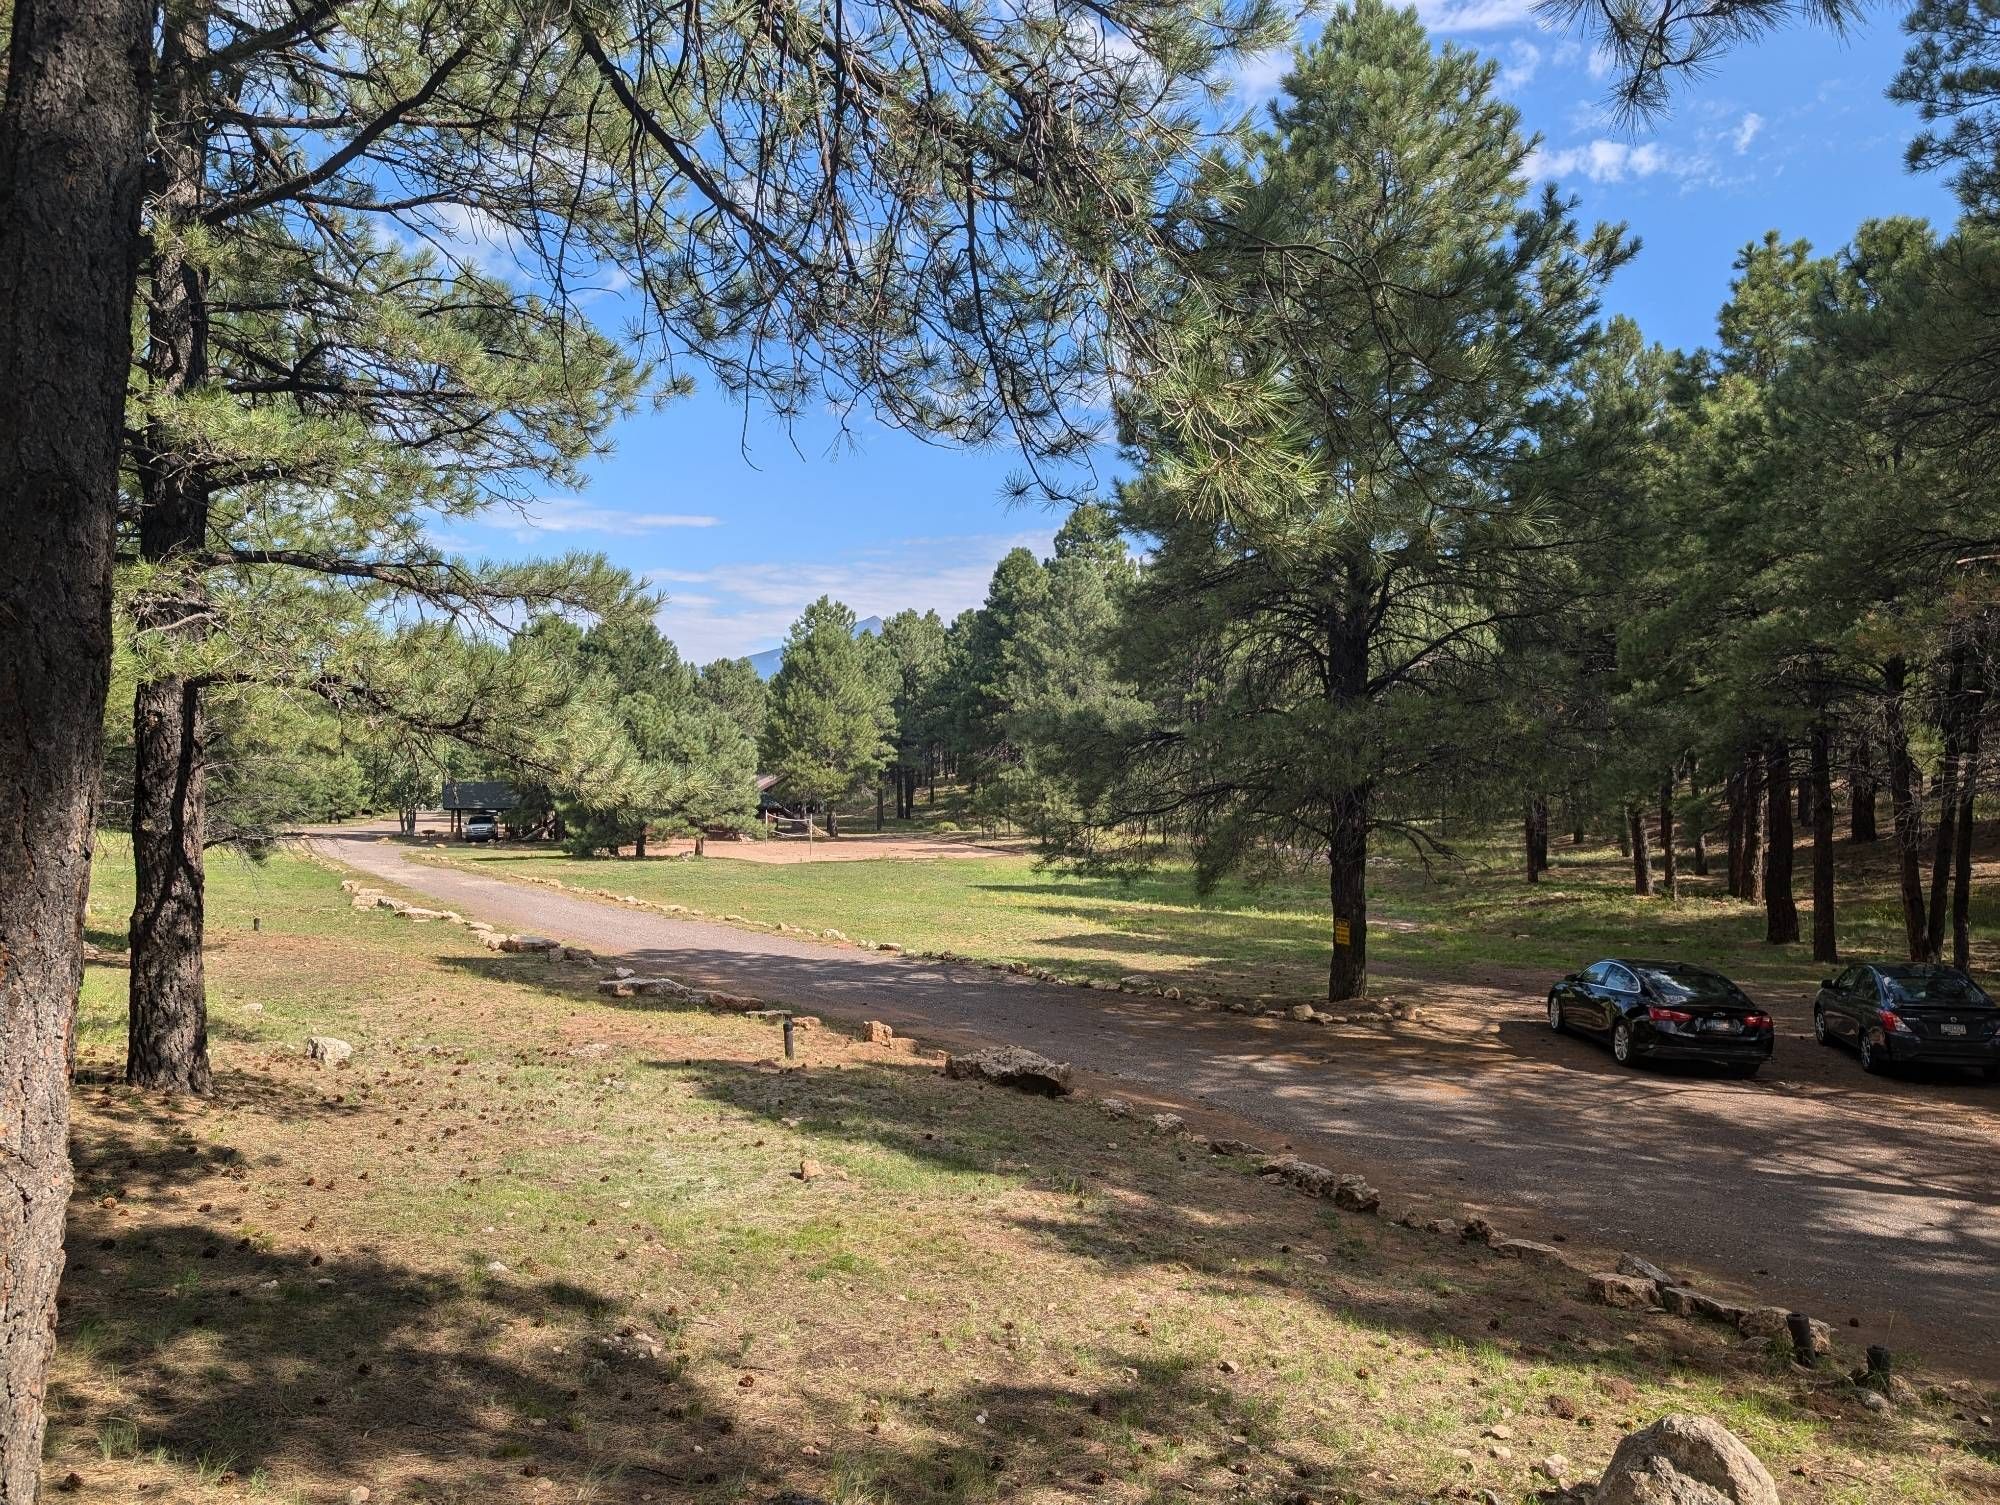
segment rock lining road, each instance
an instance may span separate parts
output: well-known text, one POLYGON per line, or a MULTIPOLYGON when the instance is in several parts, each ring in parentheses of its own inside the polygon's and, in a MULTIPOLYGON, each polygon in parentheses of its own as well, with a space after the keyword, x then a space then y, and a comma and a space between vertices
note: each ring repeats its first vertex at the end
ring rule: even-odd
POLYGON ((2000 1087, 1866 1078, 1851 1059, 1800 1040, 1804 1005, 1778 1005, 1779 1056, 1754 1085, 1684 1071, 1623 1071, 1597 1045, 1549 1033, 1537 994, 1516 985, 1442 983, 1421 995, 1466 1028, 1333 1031, 1034 981, 976 966, 905 958, 641 910, 420 861, 376 827, 313 832, 319 850, 354 869, 506 928, 551 935, 654 972, 842 1018, 878 1018, 933 1045, 1016 1042, 1161 1102, 1230 1116, 1341 1170, 1359 1170, 1399 1203, 1483 1211, 1511 1235, 1566 1238, 1574 1249, 1634 1250, 1713 1285, 1802 1309, 1843 1329, 1843 1341, 1885 1342, 1944 1372, 2000 1377, 2000 1087))

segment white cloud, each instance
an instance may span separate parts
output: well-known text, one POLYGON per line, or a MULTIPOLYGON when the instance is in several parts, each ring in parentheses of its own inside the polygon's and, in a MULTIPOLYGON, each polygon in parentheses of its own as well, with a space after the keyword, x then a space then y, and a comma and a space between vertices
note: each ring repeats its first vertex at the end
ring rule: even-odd
POLYGON ((661 630, 677 644, 684 658, 699 665, 719 657, 745 656, 778 645, 803 608, 823 594, 845 603, 861 618, 891 615, 903 609, 936 610, 946 621, 983 602, 996 564, 1012 548, 1025 546, 1042 558, 1048 554, 1053 530, 1006 535, 979 535, 940 539, 912 539, 834 559, 760 560, 696 570, 663 568, 647 572, 647 580, 665 589, 669 600, 659 616, 661 630), (677 586, 694 587, 685 595, 677 586))
POLYGON ((1521 40, 1513 40, 1508 44, 1506 59, 1499 73, 1498 81, 1501 88, 1510 90, 1526 86, 1535 77, 1542 60, 1542 50, 1533 43, 1521 40))
POLYGON ((1598 184, 1644 179, 1663 173, 1681 177, 1695 170, 1698 164, 1680 159, 1655 141, 1635 145, 1599 137, 1583 145, 1552 149, 1539 145, 1530 155, 1525 170, 1531 179, 1556 179, 1581 177, 1598 184))
POLYGON ((1754 111, 1744 115, 1732 134, 1732 142, 1737 155, 1743 155, 1763 129, 1766 123, 1763 117, 1754 111))
POLYGON ((1236 67, 1230 90, 1231 97, 1243 104, 1254 105, 1274 97, 1278 92, 1284 78, 1292 69, 1294 53, 1290 46, 1280 46, 1242 57, 1236 67))
POLYGON ((588 504, 573 498, 543 498, 527 505, 520 512, 514 531, 520 538, 539 533, 590 533, 617 536, 633 536, 669 529, 715 527, 721 520, 713 515, 654 512, 631 512, 588 504))
POLYGON ((1434 32, 1462 32, 1504 29, 1530 23, 1534 20, 1536 0, 1416 0, 1418 14, 1428 29, 1434 32))

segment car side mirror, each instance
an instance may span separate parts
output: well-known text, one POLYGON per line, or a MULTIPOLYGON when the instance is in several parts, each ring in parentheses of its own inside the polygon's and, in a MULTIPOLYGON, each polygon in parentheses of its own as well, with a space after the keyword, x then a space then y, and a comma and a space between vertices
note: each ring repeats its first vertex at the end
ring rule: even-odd
POLYGON ((1834 980, 1830 979, 1824 979, 1820 986, 1827 989, 1833 989, 1837 986, 1834 980))

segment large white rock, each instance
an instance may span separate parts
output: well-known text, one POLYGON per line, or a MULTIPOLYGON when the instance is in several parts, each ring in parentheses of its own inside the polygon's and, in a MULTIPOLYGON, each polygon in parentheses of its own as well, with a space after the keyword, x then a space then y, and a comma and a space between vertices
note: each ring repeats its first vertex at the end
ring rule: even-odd
POLYGON ((998 1046, 948 1058, 944 1072, 948 1077, 978 1080, 1049 1096, 1067 1095, 1071 1090, 1071 1066, 1067 1063, 1058 1063, 1029 1050, 1014 1046, 998 1046))
POLYGON ((1671 1415, 1622 1439, 1594 1495, 1596 1505, 1781 1505, 1773 1478, 1747 1445, 1714 1420, 1702 1417, 1671 1415))

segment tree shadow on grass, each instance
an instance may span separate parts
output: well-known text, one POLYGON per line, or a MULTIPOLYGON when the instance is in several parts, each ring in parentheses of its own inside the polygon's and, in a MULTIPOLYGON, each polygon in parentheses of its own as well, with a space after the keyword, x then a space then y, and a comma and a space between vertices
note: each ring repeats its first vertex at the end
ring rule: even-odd
MULTIPOLYGON (((993 1378, 950 1385, 881 1385, 867 1399, 850 1393, 844 1375, 811 1369, 742 1386, 731 1369, 689 1354, 701 1340, 678 1315, 576 1279, 473 1267, 418 1268, 366 1249, 317 1260, 228 1238, 213 1222, 163 1216, 136 1228, 114 1209, 85 1202, 73 1213, 60 1336, 65 1362, 51 1394, 53 1480, 75 1470, 84 1499, 140 1489, 190 1490, 258 1476, 313 1499, 338 1499, 358 1484, 385 1500, 465 1501, 535 1498, 717 1502, 771 1499, 788 1487, 845 1499, 937 1505, 1001 1498, 1034 1484, 1091 1492, 1109 1480, 1138 1477, 1261 1502, 1287 1498, 1304 1479, 1340 1492, 1360 1487, 1360 1465, 1314 1460, 1271 1427, 1271 1409, 1156 1354, 1105 1345, 1079 1352, 1068 1379, 1022 1381, 998 1358, 993 1378)), ((119 1163, 156 1153, 116 1132, 96 1133, 88 1152, 119 1163)), ((156 1189, 180 1178, 170 1158, 148 1184, 156 1189)))

